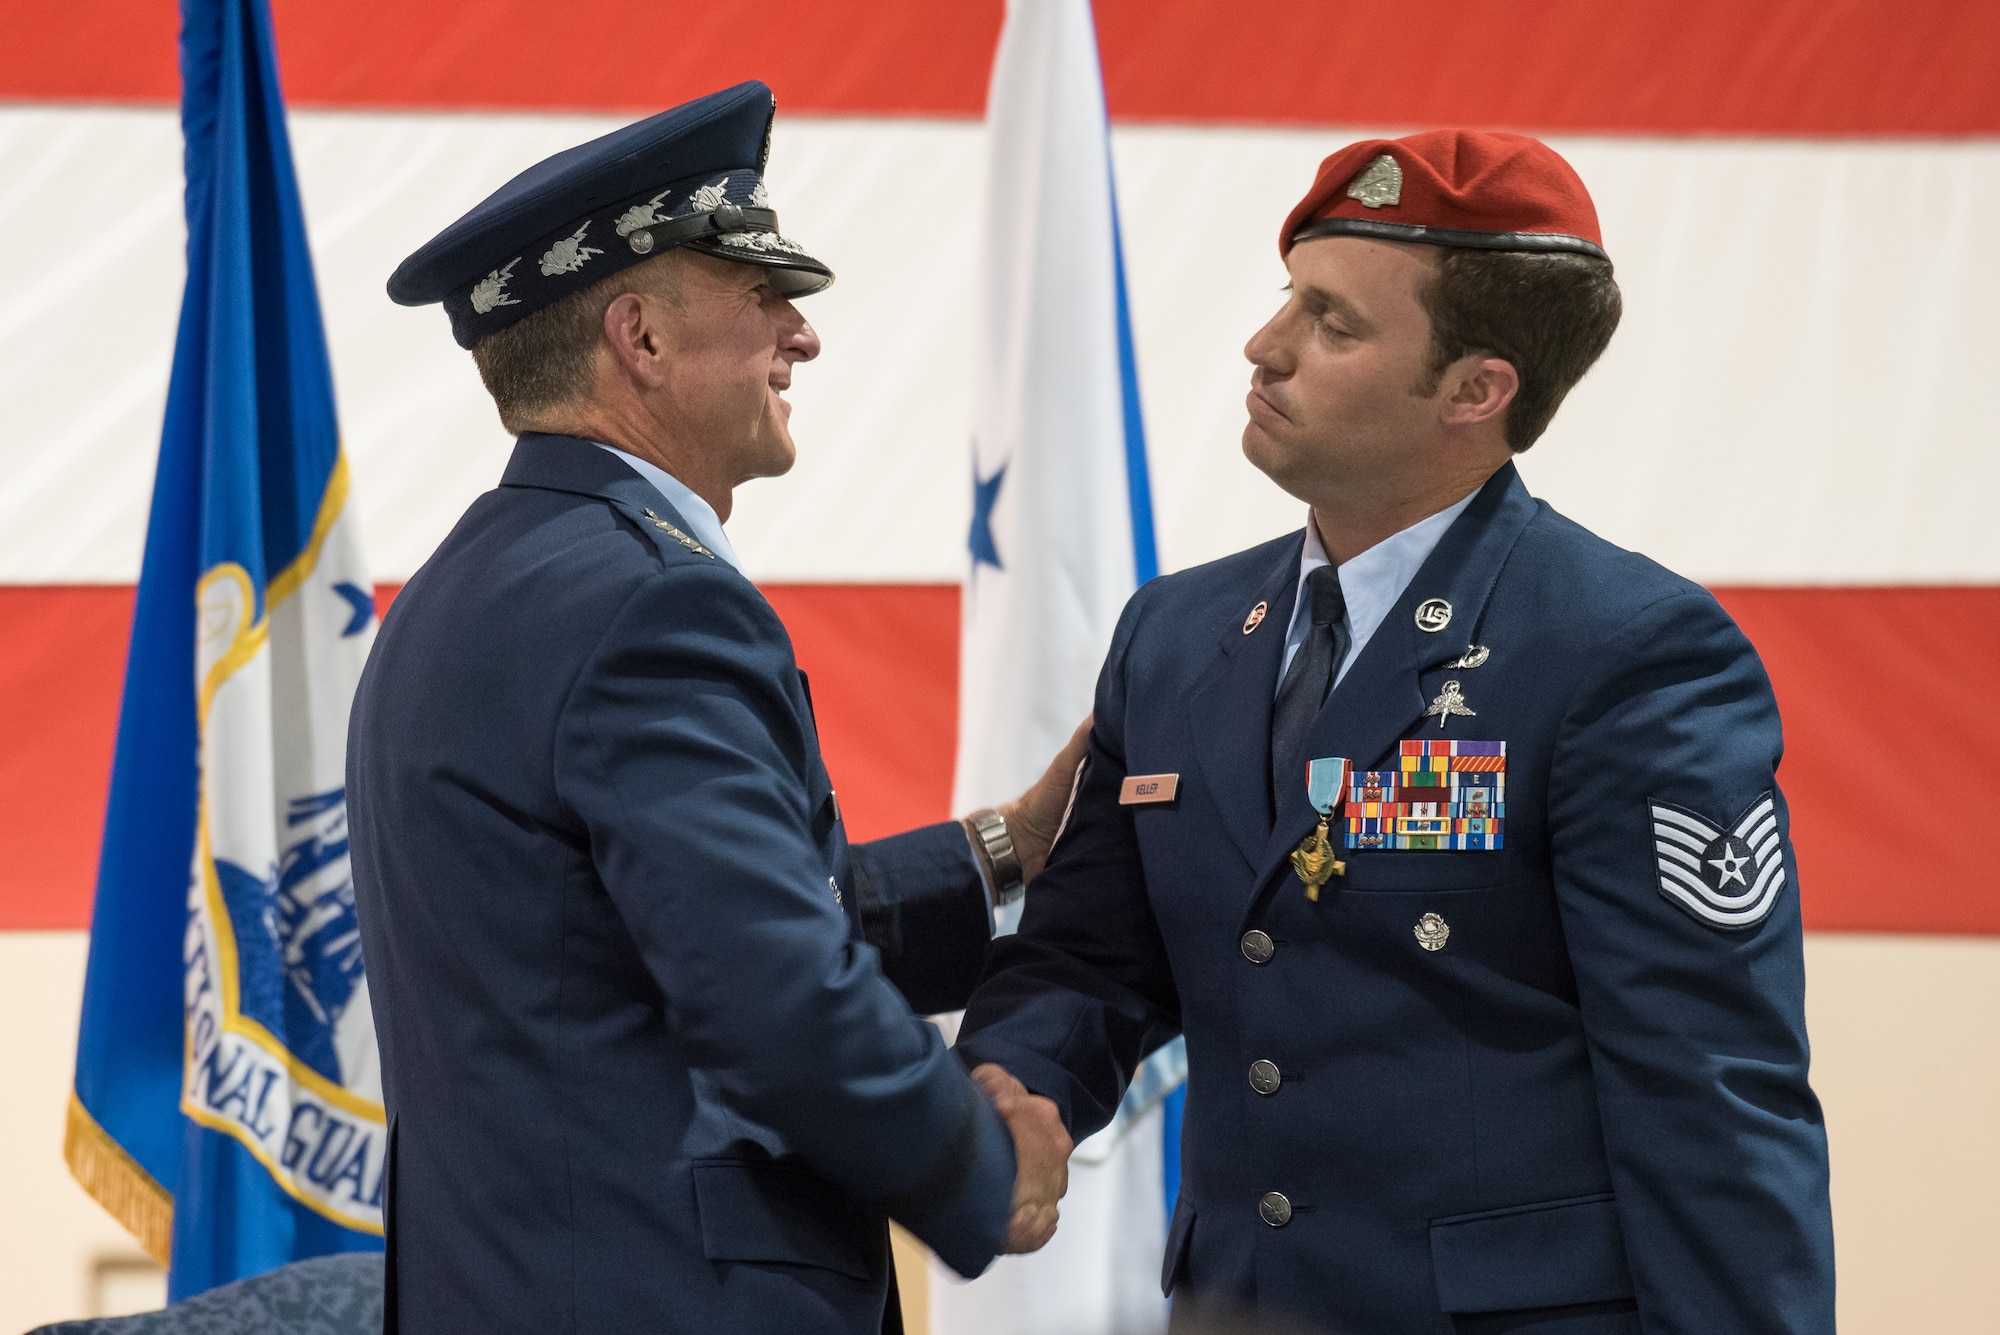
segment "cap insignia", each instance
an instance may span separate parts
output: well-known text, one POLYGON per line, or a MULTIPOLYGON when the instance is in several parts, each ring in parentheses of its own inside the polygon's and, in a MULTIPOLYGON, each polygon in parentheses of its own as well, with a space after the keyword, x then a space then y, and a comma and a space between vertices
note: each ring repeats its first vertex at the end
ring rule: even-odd
POLYGON ((1370 209, 1399 204, 1404 173, 1392 155, 1384 153, 1377 157, 1349 183, 1346 192, 1347 197, 1357 200, 1370 209))
POLYGON ((713 239, 729 246, 760 251, 775 251, 803 255, 807 253, 801 246, 775 232, 763 231, 740 231, 720 234, 713 239))
POLYGON ((726 202, 726 191, 729 181, 727 176, 718 181, 698 188, 689 199, 685 212, 687 214, 710 212, 726 202))
POLYGON ((763 209, 769 209, 771 205, 770 197, 765 183, 760 179, 754 186, 749 202, 749 207, 763 209))
POLYGON ((604 254, 601 249, 580 244, 590 224, 587 220, 570 237, 557 241, 540 260, 540 271, 545 276, 553 276, 563 273, 573 273, 580 270, 589 257, 604 254))
POLYGON ((505 288, 512 271, 521 259, 517 256, 502 267, 492 271, 474 286, 470 295, 470 303, 475 313, 485 315, 500 306, 520 304, 518 300, 507 295, 505 288))
POLYGON ((636 230, 652 226, 664 220, 657 214, 668 192, 663 191, 643 204, 634 205, 619 217, 614 224, 616 233, 621 237, 626 237, 636 230))

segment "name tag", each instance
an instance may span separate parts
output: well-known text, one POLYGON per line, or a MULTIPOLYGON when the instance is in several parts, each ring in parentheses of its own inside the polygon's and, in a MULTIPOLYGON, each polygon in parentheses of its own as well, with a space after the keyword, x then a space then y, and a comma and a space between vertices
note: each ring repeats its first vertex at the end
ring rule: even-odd
POLYGON ((1179 777, 1177 773, 1127 776, 1122 782, 1119 799, 1120 805, 1139 805, 1173 802, 1177 796, 1179 777))

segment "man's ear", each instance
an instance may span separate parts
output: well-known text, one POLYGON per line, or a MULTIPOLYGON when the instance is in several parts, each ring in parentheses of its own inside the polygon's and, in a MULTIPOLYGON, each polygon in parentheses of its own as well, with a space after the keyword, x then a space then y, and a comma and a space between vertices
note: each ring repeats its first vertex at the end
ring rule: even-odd
POLYGON ((1459 428, 1472 427, 1501 419, 1520 390, 1520 376, 1510 362, 1493 356, 1473 354, 1461 359, 1448 368, 1442 380, 1447 390, 1441 409, 1440 420, 1444 425, 1459 428))
POLYGON ((664 341, 658 323, 661 313, 656 302, 637 292, 626 292, 614 298, 604 312, 602 328, 614 362, 622 373, 644 388, 657 388, 665 382, 664 341))

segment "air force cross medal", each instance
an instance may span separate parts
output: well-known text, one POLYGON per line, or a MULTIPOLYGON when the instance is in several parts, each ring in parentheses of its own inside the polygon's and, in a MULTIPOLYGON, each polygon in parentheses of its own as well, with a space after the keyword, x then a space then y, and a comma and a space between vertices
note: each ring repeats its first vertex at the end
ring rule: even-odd
POLYGON ((1311 760, 1308 770, 1308 796, 1320 816, 1317 826, 1290 855, 1294 871, 1304 885, 1307 899, 1317 903, 1320 889, 1331 877, 1345 874, 1345 863, 1337 858, 1329 837, 1329 819, 1346 794, 1351 766, 1345 758, 1332 757, 1311 760))

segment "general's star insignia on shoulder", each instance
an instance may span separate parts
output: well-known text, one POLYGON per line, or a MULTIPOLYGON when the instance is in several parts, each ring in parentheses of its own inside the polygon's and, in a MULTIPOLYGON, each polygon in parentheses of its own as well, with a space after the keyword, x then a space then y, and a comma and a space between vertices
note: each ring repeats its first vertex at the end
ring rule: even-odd
POLYGON ((1767 791, 1753 801, 1728 830, 1719 829, 1706 818, 1681 806, 1649 799, 1661 893, 1699 921, 1718 928, 1740 930, 1758 925, 1769 915, 1786 878, 1773 792, 1767 791))
POLYGON ((703 556, 714 559, 714 553, 700 542, 669 522, 662 519, 649 509, 645 509, 642 513, 656 526, 686 548, 703 556))

